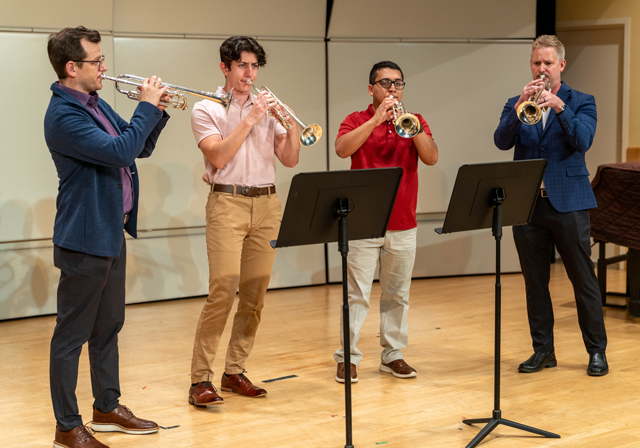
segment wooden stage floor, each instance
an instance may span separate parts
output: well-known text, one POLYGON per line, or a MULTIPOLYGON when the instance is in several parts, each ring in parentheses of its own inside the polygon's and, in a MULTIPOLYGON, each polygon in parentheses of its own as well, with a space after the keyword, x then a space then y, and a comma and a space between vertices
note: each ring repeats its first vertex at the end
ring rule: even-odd
MULTIPOLYGON (((141 417, 153 420, 166 428, 151 436, 99 433, 96 438, 112 447, 341 447, 345 446, 344 387, 334 381, 336 366, 331 354, 338 347, 341 285, 269 291, 254 350, 247 364, 248 378, 269 390, 267 398, 253 399, 222 392, 224 405, 198 409, 186 403, 194 332, 204 297, 127 306, 127 321, 120 335, 122 402, 141 417), (268 383, 263 381, 292 375, 296 377, 268 383)), ((372 309, 363 329, 359 347, 365 356, 358 369, 359 382, 353 385, 353 440, 355 447, 465 447, 482 427, 463 425, 462 419, 491 417, 493 406, 494 276, 414 280, 412 287, 409 347, 404 350, 405 359, 418 370, 418 378, 404 380, 379 372, 379 340, 378 285, 373 288, 372 309)), ((552 292, 556 316, 556 341, 557 367, 532 374, 517 373, 517 365, 532 354, 525 309, 523 280, 521 274, 502 275, 503 319, 501 410, 504 418, 562 435, 560 439, 548 439, 500 425, 478 446, 490 448, 529 447, 593 447, 640 448, 640 319, 632 319, 624 309, 605 308, 605 319, 608 332, 610 375, 596 379, 586 375, 587 356, 578 327, 572 290, 560 263, 552 268, 552 292)), ((48 353, 55 316, 0 322, 0 438, 2 447, 51 447, 55 425, 49 396, 48 353)), ((82 354, 77 394, 85 421, 90 421, 92 401, 86 350, 82 354)), ((219 387, 228 336, 226 331, 217 360, 214 384, 219 387)), ((623 290, 624 271, 610 270, 609 289, 623 290)))

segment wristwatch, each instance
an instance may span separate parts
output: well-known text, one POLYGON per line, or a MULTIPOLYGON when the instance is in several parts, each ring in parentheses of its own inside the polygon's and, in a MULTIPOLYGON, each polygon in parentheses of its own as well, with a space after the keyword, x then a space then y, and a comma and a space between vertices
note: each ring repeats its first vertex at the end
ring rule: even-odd
POLYGON ((563 104, 561 108, 560 112, 559 112, 555 114, 558 115, 558 116, 564 113, 566 109, 566 104, 563 104))

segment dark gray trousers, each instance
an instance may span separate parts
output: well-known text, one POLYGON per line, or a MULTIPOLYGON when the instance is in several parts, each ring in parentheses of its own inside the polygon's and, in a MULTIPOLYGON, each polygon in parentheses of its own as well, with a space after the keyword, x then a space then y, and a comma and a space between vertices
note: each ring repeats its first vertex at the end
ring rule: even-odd
POLYGON ((550 250, 552 241, 555 243, 573 287, 577 308, 578 320, 584 343, 588 353, 606 352, 607 338, 604 324, 602 306, 598 284, 591 258, 589 214, 587 210, 564 213, 558 212, 551 204, 548 198, 538 198, 531 222, 527 225, 513 227, 513 234, 525 281, 528 317, 534 352, 554 352, 554 339, 553 335, 554 317, 549 287, 550 275, 550 250))
POLYGON ((79 411, 75 391, 77 383, 79 359, 83 344, 88 343, 92 389, 95 407, 102 412, 109 412, 117 408, 120 395, 119 371, 118 334, 124 323, 126 258, 126 245, 123 237, 120 257, 99 257, 54 246, 54 263, 61 271, 57 295, 57 317, 50 350, 50 386, 55 418, 61 431, 67 431, 83 424, 79 411))

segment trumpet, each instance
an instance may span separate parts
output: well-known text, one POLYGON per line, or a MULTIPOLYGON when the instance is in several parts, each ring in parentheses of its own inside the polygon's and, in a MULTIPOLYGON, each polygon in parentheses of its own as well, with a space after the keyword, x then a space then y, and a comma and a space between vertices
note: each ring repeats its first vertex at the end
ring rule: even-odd
POLYGON ((530 95, 529 99, 521 104, 517 109, 517 115, 519 120, 523 123, 529 125, 533 125, 539 122, 542 117, 542 113, 547 111, 548 107, 540 107, 538 102, 543 91, 550 91, 550 79, 543 74, 540 78, 544 80, 544 87, 536 94, 530 95))
MULTIPOLYGON (((251 80, 247 80, 247 83, 253 87, 258 93, 264 92, 264 91, 268 92, 277 103, 280 106, 285 110, 302 129, 302 131, 299 139, 301 144, 306 147, 312 146, 319 141, 322 135, 322 128, 316 124, 306 125, 283 103, 265 86, 262 86, 262 89, 258 89, 251 80)), ((288 130, 293 127, 275 107, 271 107, 269 111, 270 115, 279 120, 283 127, 288 130)))
MULTIPOLYGON (((402 102, 396 99, 396 101, 392 107, 393 115, 393 120, 396 133, 403 138, 411 138, 423 131, 423 128, 418 118, 414 114, 407 113, 402 102)), ((394 98, 391 94, 390 98, 394 98)))
MULTIPOLYGON (((184 93, 189 94, 213 101, 220 104, 225 107, 225 111, 228 112, 232 97, 233 89, 225 94, 220 94, 204 91, 195 90, 166 83, 160 84, 168 88, 167 92, 172 98, 167 101, 161 100, 158 104, 183 110, 187 109, 188 103, 184 93)), ((115 82, 116 90, 131 99, 138 101, 140 100, 140 92, 136 90, 124 90, 120 88, 120 83, 141 87, 145 78, 127 74, 123 74, 116 77, 110 77, 102 74, 101 78, 115 82)))

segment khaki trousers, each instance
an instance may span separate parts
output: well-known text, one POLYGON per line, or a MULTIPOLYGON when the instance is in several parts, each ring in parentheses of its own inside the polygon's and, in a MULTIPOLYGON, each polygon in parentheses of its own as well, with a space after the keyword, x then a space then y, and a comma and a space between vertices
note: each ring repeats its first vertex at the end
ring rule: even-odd
MULTIPOLYGON (((387 364, 398 359, 403 359, 402 349, 406 347, 408 342, 408 323, 409 297, 412 273, 416 254, 417 228, 398 231, 387 231, 385 237, 381 238, 350 241, 348 257, 348 295, 350 326, 350 345, 351 363, 358 365, 364 356, 357 347, 360 337, 360 332, 369 311, 370 296, 376 270, 379 264, 379 279, 382 292, 380 299, 380 345, 382 346, 381 361, 387 364)), ((341 346, 334 354, 334 359, 339 363, 344 362, 344 350, 341 346)), ((343 336, 342 314, 341 312, 340 327, 341 344, 344 345, 343 336)))
POLYGON ((270 245, 270 241, 276 239, 281 221, 281 206, 279 198, 274 194, 254 198, 224 193, 210 192, 206 208, 206 234, 209 268, 209 294, 198 323, 195 338, 191 370, 192 383, 213 380, 213 364, 224 329, 238 291, 239 303, 234 318, 225 364, 225 373, 238 374, 244 371, 246 360, 253 346, 276 252, 270 245))

